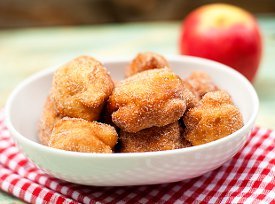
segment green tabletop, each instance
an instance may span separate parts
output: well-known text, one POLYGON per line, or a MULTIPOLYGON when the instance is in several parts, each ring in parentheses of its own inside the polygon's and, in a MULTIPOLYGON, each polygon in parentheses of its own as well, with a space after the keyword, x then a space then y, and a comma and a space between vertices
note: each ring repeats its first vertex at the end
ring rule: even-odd
MULTIPOLYGON (((4 31, 0 31, 0 105, 4 106, 6 99, 13 88, 21 81, 25 78, 38 71, 67 60, 82 54, 89 54, 94 56, 107 57, 133 55, 141 51, 155 51, 164 54, 177 54, 179 29, 180 22, 163 22, 161 23, 139 23, 102 25, 92 26, 70 27, 41 28, 31 29, 20 29, 4 31)), ((264 52, 260 70, 254 85, 258 93, 260 100, 260 111, 256 124, 262 127, 275 128, 275 61, 275 17, 263 16, 258 17, 264 40, 264 52)), ((0 192, 0 203, 5 200, 7 204, 12 202, 12 198, 5 195, 0 192)))

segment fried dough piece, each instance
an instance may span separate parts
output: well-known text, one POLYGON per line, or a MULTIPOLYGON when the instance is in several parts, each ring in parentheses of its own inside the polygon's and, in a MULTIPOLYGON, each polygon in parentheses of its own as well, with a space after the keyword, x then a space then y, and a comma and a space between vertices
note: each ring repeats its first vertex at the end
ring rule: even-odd
POLYGON ((39 129, 39 139, 42 144, 47 145, 49 145, 48 144, 52 130, 56 121, 60 119, 60 117, 57 113, 54 106, 53 101, 51 96, 48 96, 45 103, 42 115, 40 120, 39 129))
POLYGON ((108 109, 112 114, 112 120, 118 127, 127 132, 137 132, 141 130, 155 126, 159 127, 164 126, 177 121, 184 113, 186 109, 186 102, 187 100, 184 86, 181 80, 177 75, 165 68, 163 69, 155 69, 144 71, 126 79, 116 86, 108 101, 108 109))
POLYGON ((184 83, 189 90, 193 92, 194 95, 200 100, 206 93, 219 90, 217 86, 214 83, 211 78, 207 73, 199 71, 195 71, 197 72, 193 72, 189 77, 184 80, 183 79, 184 83))
POLYGON ((115 128, 109 125, 97 122, 96 121, 90 122, 82 119, 65 117, 57 122, 56 123, 52 132, 49 143, 49 146, 54 148, 61 149, 69 151, 83 152, 106 153, 112 153, 112 150, 117 142, 118 136, 115 128))
POLYGON ((105 102, 109 96, 112 92, 114 85, 112 80, 105 67, 99 62, 93 58, 88 56, 81 56, 62 66, 54 73, 52 92, 55 105, 57 110, 60 115, 65 116, 85 119, 91 121, 99 119, 100 114, 105 102))
POLYGON ((131 64, 127 67, 126 72, 126 77, 129 77, 139 72, 140 72, 151 69, 166 68, 164 67, 168 68, 170 67, 168 62, 163 56, 156 53, 150 52, 143 52, 145 53, 140 53, 132 60, 131 64))
POLYGON ((121 152, 150 152, 168 150, 176 149, 184 147, 182 141, 180 127, 178 121, 173 123, 162 127, 153 127, 146 129, 140 131, 136 133, 130 133, 123 131, 120 132, 121 146, 121 152))
POLYGON ((193 144, 191 145, 198 145, 210 142, 226 136, 231 134, 239 129, 243 126, 243 121, 242 116, 238 108, 234 105, 230 96, 227 92, 223 91, 216 91, 214 92, 210 92, 205 94, 202 99, 197 106, 188 110, 184 115, 183 119, 185 126, 185 138, 193 144))

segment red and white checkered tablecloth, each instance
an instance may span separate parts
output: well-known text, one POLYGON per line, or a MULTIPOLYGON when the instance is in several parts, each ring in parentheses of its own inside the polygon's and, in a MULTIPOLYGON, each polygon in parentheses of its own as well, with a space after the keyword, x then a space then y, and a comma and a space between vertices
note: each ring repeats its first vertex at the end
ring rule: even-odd
POLYGON ((88 187, 70 183, 51 177, 38 168, 21 153, 18 150, 11 139, 9 133, 4 124, 4 117, 2 111, 0 114, 0 189, 25 201, 31 203, 249 203, 275 203, 275 131, 257 128, 255 128, 243 149, 229 161, 219 168, 196 178, 174 183, 158 185, 129 187, 88 187))

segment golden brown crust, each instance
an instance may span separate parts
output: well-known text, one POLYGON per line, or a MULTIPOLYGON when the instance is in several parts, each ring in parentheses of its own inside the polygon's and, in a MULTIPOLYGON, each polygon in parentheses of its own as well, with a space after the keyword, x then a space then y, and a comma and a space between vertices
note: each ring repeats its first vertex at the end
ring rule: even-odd
POLYGON ((199 71, 195 71, 197 72, 193 72, 189 77, 184 80, 183 81, 186 87, 191 91, 192 91, 195 96, 199 99, 201 99, 206 93, 219 90, 217 86, 214 83, 211 78, 207 73, 199 71))
POLYGON ((51 96, 48 96, 45 103, 42 115, 40 120, 39 129, 39 139, 42 144, 47 145, 48 145, 49 139, 52 132, 52 130, 56 121, 60 119, 60 117, 57 113, 54 106, 53 101, 51 96))
POLYGON ((65 116, 78 118, 82 118, 90 121, 99 119, 100 114, 103 107, 104 103, 112 92, 114 85, 112 80, 105 67, 99 62, 93 58, 88 56, 81 56, 61 67, 55 72, 53 80, 52 92, 55 105, 57 110, 60 115, 65 116))
POLYGON ((138 54, 132 61, 127 70, 128 78, 116 83, 116 87, 105 67, 99 62, 90 56, 80 56, 58 69, 54 75, 51 93, 46 102, 40 122, 39 137, 41 143, 51 147, 69 151, 103 153, 111 153, 119 148, 119 152, 147 152, 169 150, 188 147, 207 143, 229 135, 243 126, 242 116, 238 108, 234 105, 230 96, 227 92, 219 90, 207 73, 203 72, 194 72, 187 78, 183 80, 170 70, 167 60, 162 56, 155 53, 148 52, 138 54), (116 128, 120 133, 120 140, 121 148, 117 145, 118 139, 116 128), (105 123, 97 122, 93 120, 99 120, 105 123))
POLYGON ((198 145, 210 142, 226 136, 234 132, 239 129, 243 126, 243 121, 242 116, 238 108, 234 105, 230 96, 227 92, 223 91, 216 91, 214 92, 210 92, 205 94, 202 99, 197 106, 188 110, 185 114, 183 118, 184 123, 186 127, 185 130, 185 138, 193 144, 191 145, 198 145))
POLYGON ((112 153, 112 150, 117 142, 118 136, 115 128, 109 125, 93 121, 93 122, 86 121, 82 119, 72 118, 66 117, 56 122, 50 138, 49 145, 51 147, 65 150, 69 151, 84 152, 111 153, 112 153))
POLYGON ((184 114, 186 107, 186 100, 184 91, 184 87, 180 78, 175 74, 167 69, 154 69, 150 70, 144 71, 126 79, 116 86, 108 101, 108 108, 112 114, 112 121, 121 129, 128 132, 137 132, 141 130, 155 126, 160 127, 175 122, 184 114))
POLYGON ((180 123, 176 122, 162 127, 153 127, 146 129, 140 131, 136 133, 130 133, 123 131, 120 132, 121 146, 121 152, 148 152, 168 150, 182 148, 187 145, 182 143, 181 133, 179 124, 180 123))
POLYGON ((147 70, 151 69, 164 68, 168 68, 170 67, 168 62, 163 56, 156 53, 150 52, 143 52, 145 53, 140 53, 132 60, 131 64, 127 67, 126 72, 126 77, 129 77, 137 73, 147 70))

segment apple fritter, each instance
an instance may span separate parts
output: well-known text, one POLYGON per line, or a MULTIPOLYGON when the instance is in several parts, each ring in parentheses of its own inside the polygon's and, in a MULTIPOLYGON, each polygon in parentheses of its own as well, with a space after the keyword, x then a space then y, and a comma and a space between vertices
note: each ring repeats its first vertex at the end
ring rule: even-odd
POLYGON ((217 86, 214 83, 211 78, 207 73, 199 71, 195 71, 197 72, 194 72, 187 78, 183 80, 184 82, 184 83, 189 90, 192 91, 195 96, 200 100, 206 93, 219 90, 217 86))
POLYGON ((147 70, 151 69, 164 68, 168 68, 170 67, 168 61, 161 55, 156 53, 150 52, 143 52, 145 53, 140 53, 135 57, 127 68, 126 71, 126 77, 129 77, 137 73, 147 70))
POLYGON ((214 92, 210 92, 205 94, 197 106, 188 110, 184 115, 183 119, 185 126, 185 138, 193 144, 191 145, 198 145, 210 142, 226 136, 231 134, 239 129, 243 126, 243 121, 242 116, 238 108, 234 105, 232 100, 230 96, 227 92, 223 91, 216 91, 214 92))
POLYGON ((57 113, 55 109, 53 101, 51 95, 49 95, 46 100, 43 111, 40 121, 39 128, 39 139, 42 144, 47 145, 49 145, 48 144, 52 130, 56 121, 60 119, 60 117, 57 113))
POLYGON ((184 138, 181 138, 181 134, 180 127, 178 121, 171 124, 161 127, 153 127, 146 129, 140 131, 136 133, 130 133, 123 131, 120 132, 121 148, 121 152, 127 153, 132 152, 150 152, 168 150, 176 149, 186 147, 188 146, 188 142, 184 141, 184 138))
POLYGON ((105 102, 109 96, 112 92, 114 84, 109 74, 104 66, 98 61, 91 57, 87 56, 81 56, 61 67, 55 72, 53 80, 52 93, 55 105, 57 110, 60 115, 65 116, 85 119, 90 121, 99 119, 100 114, 105 102))
POLYGON ((127 132, 137 132, 141 130, 155 126, 159 127, 164 126, 177 121, 184 113, 186 109, 186 103, 189 97, 183 84, 181 79, 174 73, 165 68, 161 69, 154 69, 141 72, 120 82, 115 88, 108 101, 108 109, 112 114, 112 120, 118 127, 127 132))
POLYGON ((90 122, 82 119, 66 117, 56 122, 54 128, 50 137, 49 146, 54 148, 61 149, 69 151, 83 152, 106 153, 112 153, 112 151, 117 142, 118 136, 115 128, 109 125, 97 122, 96 121, 90 122))

